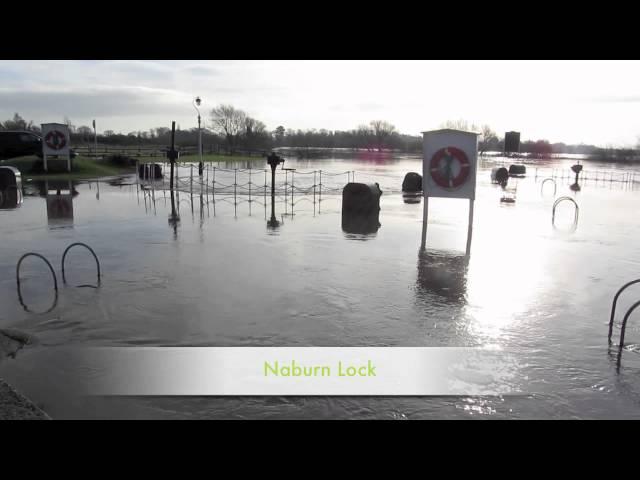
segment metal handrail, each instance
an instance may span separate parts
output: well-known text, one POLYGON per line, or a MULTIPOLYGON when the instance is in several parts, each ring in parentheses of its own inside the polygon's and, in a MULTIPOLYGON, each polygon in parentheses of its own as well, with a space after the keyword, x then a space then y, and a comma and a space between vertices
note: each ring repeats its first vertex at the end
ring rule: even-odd
POLYGON ((541 186, 541 195, 543 194, 544 186, 547 181, 549 181, 553 182, 554 190, 554 194, 553 192, 554 197, 555 197, 557 190, 557 185, 554 179, 552 178, 547 178, 543 180, 541 186))
POLYGON ((56 307, 58 299, 58 289, 57 278, 54 270, 50 262, 42 255, 38 253, 32 252, 28 252, 21 257, 18 261, 16 268, 16 272, 17 290, 18 296, 20 303, 27 312, 32 313, 36 312, 31 312, 23 300, 21 290, 20 275, 20 268, 21 264, 26 257, 30 256, 34 256, 42 259, 50 269, 54 282, 55 297, 53 303, 49 309, 41 313, 47 313, 51 311, 56 307))
POLYGON ((556 226, 555 225, 555 213, 557 205, 563 201, 567 200, 572 202, 575 206, 574 225, 574 227, 577 226, 579 210, 579 207, 576 201, 572 198, 567 196, 564 196, 559 198, 554 202, 552 210, 552 225, 556 226))
POLYGON ((621 330, 620 343, 619 347, 620 351, 621 352, 624 345, 624 340, 626 325, 628 319, 632 312, 639 306, 640 306, 640 301, 638 301, 631 306, 626 313, 621 326, 621 330))
MULTIPOLYGON (((65 267, 65 259, 68 252, 72 247, 77 246, 82 246, 86 248, 90 251, 94 258, 96 262, 98 283, 97 284, 99 287, 101 280, 101 273, 100 264, 97 256, 92 248, 86 244, 80 242, 76 242, 68 246, 63 253, 61 265, 62 265, 62 275, 63 283, 66 284, 65 267)), ((92 285, 80 285, 77 287, 88 287, 97 288, 92 285)))
POLYGON ((612 304, 610 320, 609 324, 608 341, 610 345, 611 340, 616 307, 618 298, 623 291, 630 286, 637 283, 640 283, 640 278, 635 280, 627 283, 620 288, 614 297, 612 304))

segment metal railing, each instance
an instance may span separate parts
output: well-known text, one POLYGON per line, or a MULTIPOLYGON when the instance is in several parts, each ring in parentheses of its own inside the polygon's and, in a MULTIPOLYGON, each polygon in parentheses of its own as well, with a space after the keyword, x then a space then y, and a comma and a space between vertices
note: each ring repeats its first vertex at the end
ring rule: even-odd
MULTIPOLYGON (((629 287, 635 284, 640 283, 640 279, 636 279, 627 283, 621 287, 615 295, 612 304, 609 326, 608 337, 608 341, 611 345, 611 341, 613 330, 614 321, 618 298, 621 294, 625 290, 629 287)), ((624 337, 624 330, 626 327, 626 322, 630 313, 638 306, 638 302, 629 309, 625 315, 622 326, 621 337, 621 346, 623 345, 624 337)))
POLYGON ((564 196, 559 198, 554 202, 552 210, 552 224, 555 228, 555 221, 556 209, 559 204, 564 201, 570 201, 574 204, 575 208, 574 215, 574 222, 572 227, 574 231, 577 226, 579 211, 579 207, 576 201, 572 197, 564 196))

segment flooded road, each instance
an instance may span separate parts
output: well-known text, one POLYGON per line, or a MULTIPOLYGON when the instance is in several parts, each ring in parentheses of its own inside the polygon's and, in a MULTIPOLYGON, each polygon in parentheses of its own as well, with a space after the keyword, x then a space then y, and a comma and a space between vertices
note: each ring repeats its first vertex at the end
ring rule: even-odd
MULTIPOLYGON (((24 179, 25 202, 15 210, 0 210, 0 329, 16 329, 38 340, 0 364, 0 375, 56 418, 640 418, 640 318, 630 318, 620 371, 606 341, 612 296, 625 283, 640 277, 640 173, 635 183, 627 181, 633 169, 585 163, 587 178, 577 193, 569 189, 574 177, 556 178, 557 192, 541 182, 556 169, 568 169, 572 162, 558 161, 528 165, 527 177, 509 180, 517 202, 501 204, 502 190, 490 182, 490 169, 498 163, 483 163, 479 169, 473 238, 469 260, 464 260, 468 201, 431 199, 426 253, 421 254, 422 202, 404 198, 400 189, 405 172, 423 172, 420 157, 286 161, 296 172, 279 172, 273 224, 263 165, 228 165, 206 170, 207 187, 191 179, 191 167, 180 168, 180 190, 172 207, 170 194, 158 183, 144 190, 134 177, 48 186, 24 179), (65 391, 57 347, 79 346, 500 346, 519 355, 522 378, 527 378, 529 393, 518 397, 464 398, 259 397, 253 398, 76 398, 65 391), (378 229, 368 233, 345 231, 341 223, 341 188, 350 180, 378 183, 383 191, 378 229), (67 286, 62 284, 60 263, 65 247, 74 242, 85 242, 98 254, 103 275, 99 289, 72 285, 97 285, 95 260, 87 250, 75 247, 66 255, 67 286), (21 269, 21 303, 16 290, 16 262, 26 252, 39 252, 52 262, 60 284, 57 296, 46 264, 33 256, 25 259, 21 269), (572 232, 574 208, 568 201, 558 205, 554 227, 551 222, 553 199, 567 195, 579 204, 578 227, 572 232), (60 189, 69 194, 71 209, 47 205, 47 192, 60 189), (593 181, 588 172, 611 172, 593 181)), ((620 296, 616 324, 640 295, 639 285, 620 296)))

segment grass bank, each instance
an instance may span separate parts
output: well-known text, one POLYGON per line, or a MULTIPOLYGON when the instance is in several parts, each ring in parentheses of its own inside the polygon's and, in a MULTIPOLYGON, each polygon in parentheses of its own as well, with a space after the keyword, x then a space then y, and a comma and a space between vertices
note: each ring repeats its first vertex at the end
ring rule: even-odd
POLYGON ((0 166, 12 166, 18 169, 21 173, 23 179, 28 178, 37 179, 44 178, 51 179, 62 178, 66 179, 85 178, 91 178, 109 176, 115 176, 135 172, 135 167, 115 163, 108 160, 100 160, 84 157, 77 157, 73 159, 72 172, 65 172, 66 165, 63 160, 53 160, 49 165, 50 172, 44 172, 42 159, 35 156, 26 156, 7 160, 1 161, 0 166))
MULTIPOLYGON (((0 161, 0 166, 12 166, 20 170, 23 178, 40 179, 76 179, 123 175, 135 172, 135 166, 131 165, 137 160, 142 163, 147 162, 167 162, 165 158, 144 157, 134 158, 115 155, 110 157, 95 159, 95 158, 79 156, 73 159, 72 172, 65 172, 66 164, 63 160, 52 160, 49 165, 49 172, 44 172, 42 159, 36 156, 26 156, 0 161)), ((207 154, 202 156, 205 162, 215 163, 238 162, 245 163, 249 162, 266 163, 265 157, 252 156, 207 154)), ((197 163, 200 159, 195 155, 180 157, 180 162, 192 162, 197 163)))

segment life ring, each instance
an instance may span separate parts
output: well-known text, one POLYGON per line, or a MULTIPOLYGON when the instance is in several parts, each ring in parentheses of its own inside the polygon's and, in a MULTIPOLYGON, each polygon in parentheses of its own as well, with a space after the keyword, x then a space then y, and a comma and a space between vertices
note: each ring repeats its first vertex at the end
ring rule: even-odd
POLYGON ((430 174, 435 183, 439 186, 446 189, 452 190, 457 188, 464 184, 468 178, 471 170, 471 165, 464 151, 457 148, 449 146, 438 150, 432 157, 430 163, 430 174), (458 171, 455 175, 451 165, 455 162, 458 164, 458 171), (441 164, 443 159, 447 162, 443 167, 441 164))
POLYGON ((46 135, 44 139, 45 142, 48 147, 53 150, 59 150, 63 149, 66 145, 66 136, 61 132, 57 130, 50 130, 46 135))

